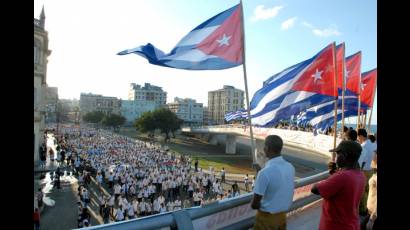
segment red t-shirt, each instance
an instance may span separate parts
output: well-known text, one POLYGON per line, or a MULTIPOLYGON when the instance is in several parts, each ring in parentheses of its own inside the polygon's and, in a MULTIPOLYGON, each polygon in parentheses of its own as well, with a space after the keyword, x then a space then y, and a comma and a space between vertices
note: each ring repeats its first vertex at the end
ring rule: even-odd
POLYGON ((360 230, 359 217, 359 212, 358 214, 360 200, 365 188, 366 178, 363 172, 359 170, 341 170, 331 175, 328 179, 316 184, 320 194, 323 198, 322 214, 321 214, 319 230, 360 230))

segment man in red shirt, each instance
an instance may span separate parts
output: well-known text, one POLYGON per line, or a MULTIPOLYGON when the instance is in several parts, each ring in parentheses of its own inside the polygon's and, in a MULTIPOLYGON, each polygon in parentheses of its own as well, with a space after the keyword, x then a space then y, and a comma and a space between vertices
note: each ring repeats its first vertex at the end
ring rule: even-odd
POLYGON ((320 220, 319 230, 360 230, 360 226, 358 209, 361 197, 364 191, 366 180, 365 176, 356 163, 360 156, 362 150, 361 146, 357 142, 348 140, 350 141, 342 141, 333 151, 337 153, 336 163, 339 169, 327 179, 313 186, 311 192, 320 196, 323 197, 323 201, 322 212, 320 220))

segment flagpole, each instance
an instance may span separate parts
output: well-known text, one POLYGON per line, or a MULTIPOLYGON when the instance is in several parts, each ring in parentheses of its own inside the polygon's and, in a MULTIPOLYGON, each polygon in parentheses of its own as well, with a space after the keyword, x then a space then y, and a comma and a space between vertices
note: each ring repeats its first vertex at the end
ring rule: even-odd
POLYGON ((255 145, 251 120, 250 109, 249 97, 247 81, 246 63, 245 58, 245 35, 244 22, 243 7, 242 0, 240 0, 241 9, 241 13, 242 33, 242 53, 243 65, 242 63, 243 68, 244 78, 245 89, 247 108, 248 122, 250 127, 249 127, 251 143, 252 167, 256 169, 256 159, 255 145))
MULTIPOLYGON (((335 42, 333 42, 333 54, 334 72, 334 87, 336 90, 337 95, 336 93, 334 112, 335 110, 334 117, 334 129, 333 127, 334 133, 334 150, 336 147, 337 127, 337 104, 338 100, 337 85, 337 70, 336 55, 336 51, 335 42)), ((332 152, 332 155, 331 162, 335 162, 336 155, 335 152, 332 152)))
POLYGON ((367 114, 367 110, 366 108, 366 113, 364 113, 364 118, 362 124, 363 122, 363 127, 365 130, 366 126, 367 114))
POLYGON ((345 104, 344 106, 345 96, 346 85, 345 72, 345 46, 343 43, 343 52, 342 69, 342 139, 343 137, 343 130, 345 125, 344 116, 345 104))
POLYGON ((368 129, 370 133, 371 130, 371 119, 373 110, 373 106, 370 111, 369 119, 368 124, 368 129))

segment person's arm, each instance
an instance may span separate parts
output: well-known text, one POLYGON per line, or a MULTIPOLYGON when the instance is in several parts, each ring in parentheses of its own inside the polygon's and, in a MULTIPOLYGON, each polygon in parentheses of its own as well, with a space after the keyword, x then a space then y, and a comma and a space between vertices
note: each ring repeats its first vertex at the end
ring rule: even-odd
POLYGON ((328 199, 337 194, 342 188, 345 184, 346 183, 345 178, 344 180, 345 175, 339 174, 333 174, 333 175, 328 178, 328 179, 321 181, 321 182, 314 185, 311 191, 313 193, 319 195, 325 199, 328 199))
POLYGON ((318 195, 320 195, 320 193, 316 185, 317 184, 313 185, 312 189, 311 190, 312 193, 318 195))
POLYGON ((254 209, 260 209, 261 205, 261 201, 266 191, 269 180, 267 179, 265 174, 261 173, 263 171, 260 171, 255 182, 254 193, 253 199, 251 203, 251 208, 254 209))
POLYGON ((254 209, 259 209, 261 205, 261 203, 260 203, 263 197, 264 196, 255 193, 252 200, 251 204, 251 208, 254 209))

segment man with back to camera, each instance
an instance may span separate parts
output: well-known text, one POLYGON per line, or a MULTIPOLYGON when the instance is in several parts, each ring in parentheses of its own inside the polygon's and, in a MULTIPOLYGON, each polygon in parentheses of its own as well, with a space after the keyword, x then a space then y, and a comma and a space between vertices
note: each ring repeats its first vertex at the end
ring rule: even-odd
POLYGON ((281 152, 283 145, 282 139, 276 135, 269 135, 265 140, 264 153, 269 160, 266 162, 265 167, 258 172, 253 190, 254 194, 251 206, 253 209, 257 209, 256 218, 254 228, 255 230, 262 229, 271 229, 286 230, 286 213, 292 203, 294 191, 294 184, 295 168, 281 156, 281 152))
POLYGON ((360 200, 364 191, 366 180, 365 176, 358 166, 357 161, 361 155, 362 149, 359 143, 348 140, 344 140, 333 150, 337 153, 336 163, 339 169, 327 179, 320 182, 314 185, 311 192, 322 197, 323 197, 322 211, 320 219, 319 230, 344 230, 348 229, 355 230, 360 230, 359 219, 359 215, 358 211, 360 200))

